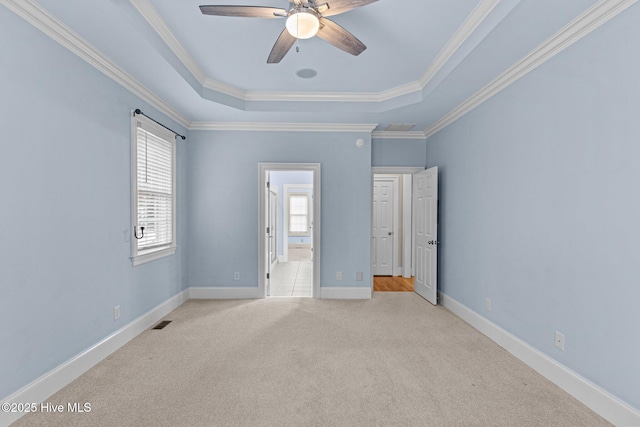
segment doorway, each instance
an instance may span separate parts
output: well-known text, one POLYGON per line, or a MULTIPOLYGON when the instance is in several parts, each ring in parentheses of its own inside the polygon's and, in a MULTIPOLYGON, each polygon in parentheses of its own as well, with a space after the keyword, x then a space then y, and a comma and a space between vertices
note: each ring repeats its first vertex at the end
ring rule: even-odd
POLYGON ((414 174, 425 170, 421 167, 372 167, 372 246, 371 250, 372 292, 414 292, 414 274, 415 256, 413 246, 413 227, 414 221, 412 207, 414 174))
POLYGON ((276 261, 271 264, 267 296, 294 297, 312 297, 313 256, 313 233, 314 221, 312 205, 313 201, 313 171, 271 171, 269 177, 271 191, 277 191, 281 195, 275 200, 278 206, 277 215, 276 236, 269 240, 277 242, 280 249, 277 254, 276 261))
POLYGON ((263 297, 319 297, 320 237, 320 164, 259 163, 260 188, 259 269, 259 295, 263 297))
MULTIPOLYGON (((375 278, 380 276, 412 278, 412 220, 411 209, 412 187, 412 173, 374 173, 373 177, 372 204, 372 274, 375 278)), ((373 168, 376 171, 385 168, 373 168)), ((418 168, 408 168, 412 171, 418 168)))

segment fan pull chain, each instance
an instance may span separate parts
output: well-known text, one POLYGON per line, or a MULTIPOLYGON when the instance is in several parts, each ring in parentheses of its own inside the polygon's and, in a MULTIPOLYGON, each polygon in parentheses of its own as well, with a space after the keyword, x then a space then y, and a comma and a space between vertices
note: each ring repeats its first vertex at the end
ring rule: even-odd
POLYGON ((299 37, 298 39, 299 33, 299 14, 296 14, 296 22, 297 20, 296 33, 296 51, 298 54, 300 50, 299 47, 299 37))

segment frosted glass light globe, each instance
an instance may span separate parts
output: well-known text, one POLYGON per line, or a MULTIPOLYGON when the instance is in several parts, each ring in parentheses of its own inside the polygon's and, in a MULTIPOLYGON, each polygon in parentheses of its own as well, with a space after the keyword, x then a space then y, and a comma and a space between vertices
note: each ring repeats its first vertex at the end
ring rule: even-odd
POLYGON ((319 29, 320 25, 318 17, 314 14, 303 9, 298 11, 294 11, 287 19, 286 24, 286 28, 291 35, 299 39, 307 39, 316 35, 319 29))

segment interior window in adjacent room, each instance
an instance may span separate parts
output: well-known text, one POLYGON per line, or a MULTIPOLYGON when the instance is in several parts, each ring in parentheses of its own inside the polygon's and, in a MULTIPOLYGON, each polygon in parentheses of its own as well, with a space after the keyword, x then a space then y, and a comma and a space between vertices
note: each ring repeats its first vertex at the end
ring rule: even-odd
POLYGON ((289 235, 294 236, 310 236, 310 222, 309 211, 310 201, 309 194, 301 193, 289 194, 289 235))

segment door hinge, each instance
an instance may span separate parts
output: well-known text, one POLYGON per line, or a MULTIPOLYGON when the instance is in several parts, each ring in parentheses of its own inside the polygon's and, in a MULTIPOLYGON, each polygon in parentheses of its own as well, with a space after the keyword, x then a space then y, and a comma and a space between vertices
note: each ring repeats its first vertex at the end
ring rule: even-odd
POLYGON ((267 227, 266 232, 268 235, 270 233, 270 229, 271 228, 267 227))
POLYGON ((270 188, 270 182, 266 182, 267 188, 270 188))
POLYGON ((268 272, 266 275, 267 280, 268 279, 270 279, 270 275, 268 272))

